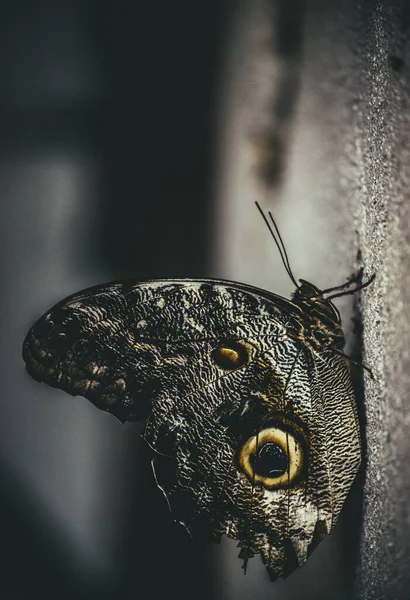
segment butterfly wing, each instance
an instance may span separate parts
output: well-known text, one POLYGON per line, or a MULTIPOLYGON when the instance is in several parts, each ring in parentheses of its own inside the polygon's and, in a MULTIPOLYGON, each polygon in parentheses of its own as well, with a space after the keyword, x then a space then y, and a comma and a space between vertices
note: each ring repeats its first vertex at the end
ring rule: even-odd
POLYGON ((317 355, 290 334, 299 315, 290 301, 241 284, 208 280, 187 280, 114 284, 84 291, 57 305, 33 326, 26 338, 23 353, 30 375, 73 394, 82 395, 124 421, 148 418, 143 436, 156 454, 154 465, 157 482, 167 497, 174 518, 184 524, 194 537, 220 538, 224 534, 237 540, 244 560, 259 552, 272 579, 287 575, 306 560, 309 553, 335 523, 360 461, 360 444, 354 398, 346 363, 333 354, 317 355), (329 374, 337 372, 337 384, 329 374))

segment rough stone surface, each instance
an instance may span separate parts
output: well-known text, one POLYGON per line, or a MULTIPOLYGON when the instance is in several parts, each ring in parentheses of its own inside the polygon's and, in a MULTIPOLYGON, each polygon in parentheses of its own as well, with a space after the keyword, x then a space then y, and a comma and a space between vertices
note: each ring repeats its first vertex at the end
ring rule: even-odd
POLYGON ((375 284, 365 295, 363 306, 364 338, 364 359, 372 368, 375 378, 365 377, 367 460, 361 544, 361 566, 357 589, 358 597, 367 600, 410 598, 410 576, 409 572, 410 548, 409 535, 410 517, 409 504, 410 492, 409 463, 410 449, 408 396, 410 384, 409 353, 410 315, 407 299, 410 280, 408 227, 410 215, 409 194, 410 157, 409 152, 409 79, 410 57, 407 42, 409 31, 409 5, 405 2, 372 2, 363 8, 364 70, 365 77, 361 98, 361 122, 360 143, 362 155, 361 203, 362 213, 357 225, 364 262, 369 270, 378 274, 375 284))

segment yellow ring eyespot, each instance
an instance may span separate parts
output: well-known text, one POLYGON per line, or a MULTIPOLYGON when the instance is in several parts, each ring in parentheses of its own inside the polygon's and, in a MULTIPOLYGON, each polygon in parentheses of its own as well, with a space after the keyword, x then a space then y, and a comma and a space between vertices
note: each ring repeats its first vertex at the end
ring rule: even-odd
POLYGON ((232 370, 244 366, 248 361, 249 357, 247 348, 242 344, 234 340, 230 340, 220 344, 220 345, 211 352, 211 357, 216 365, 225 370, 232 370))
POLYGON ((282 429, 276 426, 272 426, 262 430, 258 434, 251 437, 241 447, 238 458, 240 467, 250 480, 256 484, 261 484, 268 489, 272 489, 288 487, 296 481, 302 474, 305 463, 305 448, 298 435, 294 434, 286 429, 282 429))

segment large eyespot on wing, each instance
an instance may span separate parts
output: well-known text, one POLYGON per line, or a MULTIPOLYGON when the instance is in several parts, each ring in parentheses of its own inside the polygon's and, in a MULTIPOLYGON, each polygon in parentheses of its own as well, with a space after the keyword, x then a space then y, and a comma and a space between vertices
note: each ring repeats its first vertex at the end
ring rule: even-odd
POLYGON ((239 450, 238 461, 240 468, 254 484, 259 484, 269 490, 289 487, 294 485, 301 480, 303 475, 306 471, 308 457, 305 440, 303 435, 297 428, 282 427, 279 423, 265 428, 248 438, 239 450))

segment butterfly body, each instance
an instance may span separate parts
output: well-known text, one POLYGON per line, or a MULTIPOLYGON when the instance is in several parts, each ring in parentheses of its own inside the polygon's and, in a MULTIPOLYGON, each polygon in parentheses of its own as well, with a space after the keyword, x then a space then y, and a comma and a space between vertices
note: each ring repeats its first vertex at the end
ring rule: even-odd
POLYGON ((260 553, 272 579, 286 575, 305 562, 312 549, 333 528, 361 461, 361 444, 354 394, 347 361, 334 350, 343 350, 344 338, 339 315, 332 303, 312 284, 302 281, 291 300, 244 284, 208 279, 200 280, 159 280, 108 284, 80 292, 56 305, 35 324, 26 337, 23 354, 30 375, 74 395, 81 395, 123 421, 146 419, 144 438, 156 454, 153 463, 156 481, 166 496, 174 518, 185 526, 194 538, 228 536, 237 540, 242 559, 260 553))

